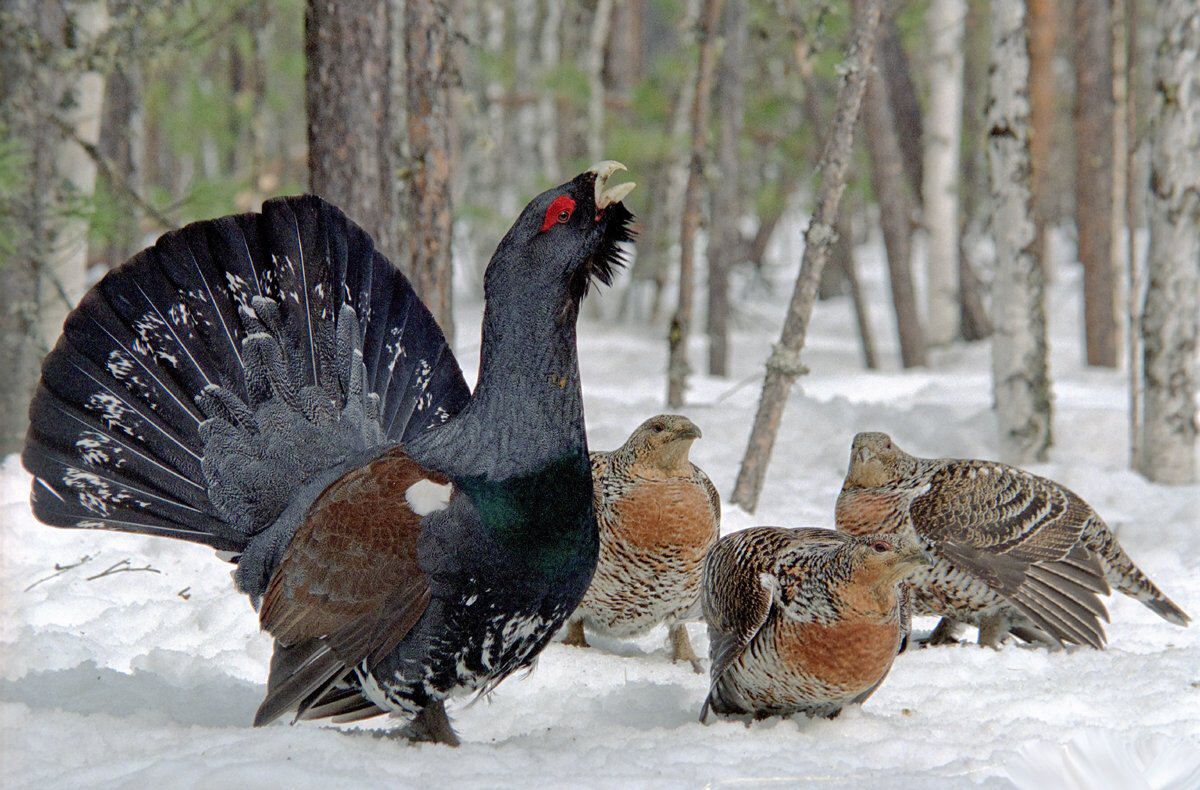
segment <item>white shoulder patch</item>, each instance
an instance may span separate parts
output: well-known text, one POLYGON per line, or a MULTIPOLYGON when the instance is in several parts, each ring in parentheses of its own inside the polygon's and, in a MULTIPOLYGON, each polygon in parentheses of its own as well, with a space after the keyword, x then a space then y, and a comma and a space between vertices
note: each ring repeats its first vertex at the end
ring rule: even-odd
POLYGON ((405 493, 406 502, 417 516, 424 516, 447 507, 452 489, 452 484, 438 484, 430 480, 423 479, 409 487, 405 493))

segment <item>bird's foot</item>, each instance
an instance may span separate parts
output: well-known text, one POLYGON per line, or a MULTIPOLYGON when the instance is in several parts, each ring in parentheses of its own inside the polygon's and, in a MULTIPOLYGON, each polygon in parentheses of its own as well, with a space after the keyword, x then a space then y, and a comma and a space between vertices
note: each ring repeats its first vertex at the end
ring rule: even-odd
POLYGON ((992 615, 982 618, 979 625, 978 644, 982 647, 988 647, 998 650, 1008 637, 1012 624, 1005 615, 992 615))
POLYGON ((406 726, 397 732, 397 737, 405 738, 411 743, 436 743, 456 747, 460 745, 459 739, 454 731, 446 714, 443 701, 438 701, 427 706, 406 726))
POLYGON ((590 647, 585 635, 583 623, 579 619, 568 622, 567 629, 567 633, 563 641, 563 644, 576 647, 590 647))
POLYGON ((680 623, 670 627, 669 634, 672 650, 672 662, 684 660, 689 662, 694 672, 701 675, 705 671, 700 660, 696 655, 690 643, 686 625, 680 623))
POLYGON ((923 648, 959 644, 958 636, 962 628, 962 624, 950 618, 943 617, 929 636, 922 639, 914 640, 914 643, 923 648))

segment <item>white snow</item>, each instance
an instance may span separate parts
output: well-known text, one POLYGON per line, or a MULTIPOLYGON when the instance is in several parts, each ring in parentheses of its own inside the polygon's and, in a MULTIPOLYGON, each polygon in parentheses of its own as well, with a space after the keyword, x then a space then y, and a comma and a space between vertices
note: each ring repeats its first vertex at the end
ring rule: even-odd
MULTIPOLYGON (((510 678, 486 701, 450 707, 463 747, 412 746, 379 735, 389 722, 375 719, 356 729, 317 724, 248 726, 264 689, 271 648, 246 600, 231 589, 227 566, 201 546, 95 531, 53 530, 33 522, 27 504, 29 480, 14 456, 0 473, 0 755, 5 787, 733 787, 1094 787, 1200 787, 1200 626, 1178 629, 1127 598, 1110 599, 1109 650, 1055 653, 1009 645, 998 651, 968 645, 907 652, 872 699, 835 720, 697 724, 707 679, 667 660, 664 628, 631 643, 593 637, 590 651, 551 644, 529 675, 510 678), (92 579, 113 566, 159 570, 116 572, 92 579), (84 556, 85 563, 46 579, 84 556)), ((873 247, 860 250, 884 372, 862 371, 850 303, 844 298, 817 305, 803 359, 812 371, 791 399, 757 514, 725 506, 724 531, 760 524, 830 526, 852 436, 857 430, 886 430, 909 451, 923 455, 996 457, 987 343, 936 351, 931 368, 901 373, 879 255, 873 247)), ((1184 609, 1200 617, 1200 487, 1153 486, 1129 470, 1124 374, 1081 367, 1078 272, 1063 266, 1050 293, 1056 440, 1050 463, 1031 469, 1067 483, 1100 511, 1144 570, 1184 609)), ((795 264, 775 274, 783 284, 772 297, 744 283, 731 379, 694 376, 686 413, 705 431, 692 453, 725 497, 731 491, 758 396, 757 374, 776 337, 795 264)), ((664 408, 665 333, 590 319, 579 330, 590 443, 596 450, 616 447, 639 422, 664 408)), ((459 357, 471 382, 477 362, 478 308, 461 305, 459 357)), ((690 629, 698 653, 708 648, 703 627, 690 629)), ((705 349, 698 338, 691 358, 699 368, 705 349)))

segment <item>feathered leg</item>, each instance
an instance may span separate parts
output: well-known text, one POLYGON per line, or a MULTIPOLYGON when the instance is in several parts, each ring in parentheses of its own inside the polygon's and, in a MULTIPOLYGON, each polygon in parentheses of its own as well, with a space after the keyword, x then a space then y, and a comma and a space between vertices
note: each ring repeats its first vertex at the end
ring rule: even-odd
POLYGON ((683 660, 688 661, 691 665, 694 672, 698 674, 703 674, 704 670, 700 660, 696 655, 691 645, 685 624, 679 623, 669 627, 669 637, 672 648, 672 662, 683 660))
POLYGON ((916 642, 922 647, 929 647, 958 644, 958 637, 964 625, 950 617, 943 617, 930 635, 924 639, 916 642))
POLYGON ((460 742, 449 721, 442 700, 425 706, 421 711, 407 726, 400 730, 399 735, 415 743, 438 743, 453 747, 459 746, 460 742))
POLYGON ((562 642, 566 645, 577 647, 590 647, 590 644, 587 642, 583 624, 581 620, 572 620, 568 622, 566 636, 562 642))

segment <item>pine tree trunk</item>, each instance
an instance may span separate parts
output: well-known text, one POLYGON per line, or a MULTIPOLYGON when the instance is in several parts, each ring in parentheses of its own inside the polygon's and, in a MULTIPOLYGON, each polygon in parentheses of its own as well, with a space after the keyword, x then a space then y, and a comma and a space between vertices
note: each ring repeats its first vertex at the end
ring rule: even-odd
MULTIPOLYGON (((879 209, 887 256, 890 281, 903 366, 907 368, 926 365, 925 346, 917 308, 911 268, 912 200, 905 182, 904 158, 889 101, 886 83, 878 70, 873 70, 869 77, 863 108, 867 145, 870 154, 872 181, 879 209)), ((863 0, 855 0, 855 9, 861 8, 863 0)))
POLYGON ((805 245, 800 269, 780 338, 766 364, 766 376, 754 423, 731 500, 751 513, 756 508, 773 447, 791 387, 804 370, 800 359, 821 273, 832 246, 833 230, 853 150, 854 130, 862 104, 880 22, 882 0, 864 0, 861 11, 857 14, 848 55, 840 71, 842 78, 834 121, 819 169, 823 174, 813 217, 805 234, 805 245))
POLYGON ((889 110, 895 131, 906 182, 917 205, 923 200, 923 172, 922 141, 924 137, 924 124, 916 89, 896 18, 902 4, 896 1, 885 14, 876 51, 877 71, 885 83, 889 110))
POLYGON ((309 178, 310 190, 335 204, 373 237, 379 251, 400 268, 407 260, 402 209, 397 182, 396 116, 391 103, 391 31, 394 23, 390 0, 364 0, 354 3, 341 3, 330 0, 307 0, 305 22, 307 62, 305 104, 307 113, 309 178))
POLYGON ((730 308, 729 285, 730 271, 739 252, 740 237, 737 225, 741 212, 739 196, 739 143, 741 138, 744 103, 743 79, 746 30, 744 9, 740 1, 727 5, 724 21, 724 42, 717 82, 718 145, 717 162, 719 175, 714 193, 708 263, 708 322, 709 348, 708 369, 711 376, 729 376, 729 330, 730 308))
POLYGON ((696 34, 699 49, 697 68, 690 114, 691 145, 680 229, 680 257, 678 302, 668 333, 668 379, 667 404, 671 409, 683 406, 690 366, 687 357, 692 322, 696 239, 700 221, 701 196, 710 112, 711 87, 717 52, 716 38, 724 0, 705 0, 696 34))
POLYGON ((1044 460, 1051 442, 1051 403, 1047 359, 1043 281, 1033 248, 1035 234, 1030 189, 1029 59, 1023 0, 993 0, 991 10, 992 60, 987 118, 993 213, 990 224, 994 236, 997 261, 993 285, 993 385, 999 432, 1000 456, 1008 463, 1022 464, 1044 460))
POLYGON ((452 195, 453 169, 452 129, 454 124, 452 95, 457 72, 453 59, 452 11, 450 2, 406 2, 404 19, 406 48, 407 124, 409 151, 409 229, 412 254, 409 275, 417 293, 430 310, 452 344, 454 336, 452 274, 453 201, 452 195))
MULTIPOLYGON (((549 90, 542 90, 539 95, 538 112, 540 172, 548 180, 556 184, 560 181, 561 167, 558 157, 557 135, 558 109, 553 92, 549 90)), ((542 16, 539 49, 540 68, 544 79, 560 67, 559 45, 563 12, 563 0, 546 0, 542 16)))
POLYGON ((7 202, 8 223, 16 235, 0 247, 3 275, 0 279, 0 367, 5 372, 0 381, 0 455, 21 451, 28 422, 28 405, 37 382, 42 358, 49 348, 39 319, 44 290, 49 287, 40 274, 50 269, 53 245, 52 222, 55 207, 52 197, 55 190, 54 155, 60 132, 53 120, 51 104, 52 76, 37 53, 61 47, 64 27, 60 5, 33 0, 0 0, 0 13, 13 22, 35 32, 44 47, 0 46, 0 119, 24 164, 22 171, 24 177, 7 202))
POLYGON ((958 272, 959 242, 958 178, 961 141, 963 58, 962 43, 966 9, 965 0, 932 0, 926 12, 926 25, 930 34, 929 73, 930 95, 925 129, 923 205, 922 220, 928 236, 928 338, 931 345, 945 345, 959 337, 959 299, 958 272))
POLYGON ((1137 238, 1138 224, 1138 202, 1143 193, 1138 175, 1137 156, 1139 145, 1137 126, 1139 98, 1144 92, 1138 89, 1137 69, 1138 57, 1138 0, 1125 0, 1126 86, 1125 134, 1126 150, 1121 153, 1126 171, 1126 189, 1123 209, 1127 233, 1125 239, 1127 263, 1126 276, 1126 318, 1129 395, 1130 468, 1138 468, 1141 449, 1142 411, 1142 357, 1140 341, 1140 316, 1142 292, 1142 268, 1139 261, 1137 238))
POLYGON ((1052 265, 1046 240, 1046 229, 1050 222, 1052 199, 1049 175, 1051 160, 1057 79, 1053 72, 1057 24, 1055 0, 1027 0, 1029 33, 1030 75, 1029 79, 1031 136, 1032 194, 1035 225, 1034 254, 1045 276, 1050 274, 1052 265))
POLYGON ((1149 278, 1141 326, 1143 348, 1144 408, 1140 471, 1152 481, 1183 485, 1196 481, 1197 393, 1198 389, 1196 356, 1200 318, 1200 177, 1200 7, 1192 0, 1160 0, 1157 6, 1158 48, 1155 61, 1155 101, 1150 174, 1150 246, 1147 264, 1149 278))
POLYGON ((1116 271, 1113 265, 1113 94, 1112 50, 1109 0, 1074 0, 1075 51, 1074 58, 1076 83, 1074 104, 1075 152, 1075 212, 1079 254, 1084 270, 1084 303, 1087 364, 1114 368, 1118 362, 1119 335, 1117 319, 1116 271))

